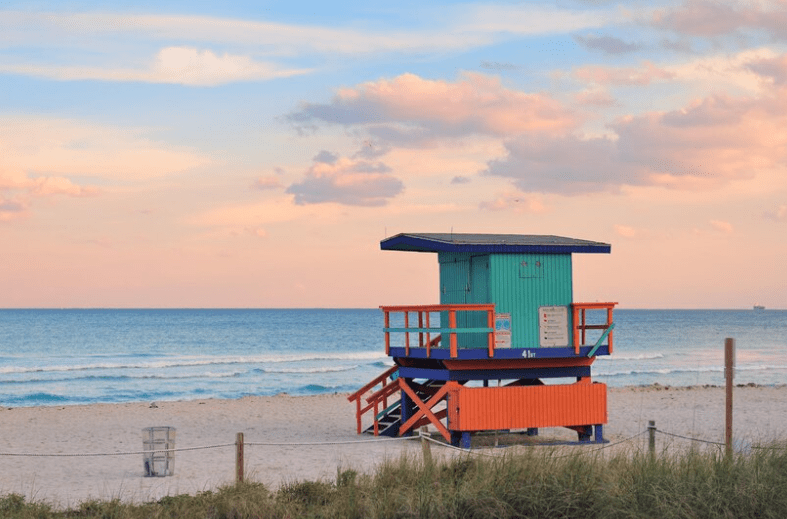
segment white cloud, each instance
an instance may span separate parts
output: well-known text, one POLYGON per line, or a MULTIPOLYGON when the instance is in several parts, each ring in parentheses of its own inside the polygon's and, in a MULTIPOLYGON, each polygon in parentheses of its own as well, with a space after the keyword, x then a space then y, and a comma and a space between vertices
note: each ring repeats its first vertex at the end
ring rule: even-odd
POLYGON ((725 91, 736 91, 760 93, 769 86, 764 84, 762 77, 752 70, 750 64, 775 58, 779 55, 772 48, 761 48, 749 49, 733 54, 715 54, 703 56, 677 64, 663 66, 664 70, 674 75, 676 81, 696 85, 695 88, 711 88, 714 93, 725 91))
POLYGON ((378 27, 373 30, 359 30, 356 25, 333 28, 316 25, 299 25, 264 21, 189 15, 159 15, 94 12, 79 13, 59 12, 0 12, 0 44, 13 45, 21 43, 55 43, 69 45, 87 45, 95 39, 111 39, 119 36, 150 40, 189 41, 242 44, 265 50, 272 55, 292 55, 303 52, 365 54, 376 52, 414 52, 464 49, 509 38, 511 34, 528 35, 573 31, 604 26, 622 20, 621 12, 613 10, 576 11, 523 4, 514 6, 489 4, 479 5, 467 4, 455 7, 447 21, 445 11, 426 7, 413 15, 431 21, 428 29, 412 30, 378 27))
POLYGON ((471 5, 461 10, 455 17, 459 22, 459 27, 467 32, 486 33, 497 33, 502 32, 534 35, 556 33, 569 33, 583 29, 601 27, 624 21, 623 15, 617 10, 602 10, 576 11, 520 3, 512 5, 471 5))
POLYGON ((42 65, 25 64, 21 65, 0 64, 0 72, 34 76, 57 80, 90 80, 182 84, 190 86, 212 86, 241 81, 257 81, 308 73, 309 69, 279 69, 273 64, 255 61, 247 56, 242 56, 226 54, 218 55, 209 50, 201 50, 191 47, 168 47, 159 51, 147 69, 140 69, 105 67, 42 65))

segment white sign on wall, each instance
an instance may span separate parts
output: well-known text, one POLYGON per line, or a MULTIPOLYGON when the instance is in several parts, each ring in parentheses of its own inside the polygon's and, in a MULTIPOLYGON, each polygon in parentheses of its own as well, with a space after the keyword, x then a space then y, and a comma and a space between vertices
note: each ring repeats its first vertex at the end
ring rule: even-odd
POLYGON ((547 306, 539 308, 539 325, 540 347, 567 347, 569 344, 568 319, 568 308, 565 306, 547 306))
POLYGON ((495 348, 511 348, 511 313, 495 313, 495 348))

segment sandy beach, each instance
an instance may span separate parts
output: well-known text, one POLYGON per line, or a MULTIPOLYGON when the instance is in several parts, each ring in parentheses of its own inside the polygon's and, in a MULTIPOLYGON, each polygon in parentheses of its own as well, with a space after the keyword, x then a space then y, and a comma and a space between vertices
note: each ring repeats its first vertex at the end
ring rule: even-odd
MULTIPOLYGON (((157 499, 164 495, 201 492, 234 481, 235 457, 234 445, 175 452, 175 474, 167 477, 143 477, 143 455, 76 456, 82 454, 133 452, 142 450, 142 428, 168 426, 176 428, 176 449, 233 444, 237 433, 243 431, 246 443, 325 443, 321 445, 266 446, 248 444, 245 449, 246 476, 274 488, 283 483, 308 479, 333 479, 341 468, 369 471, 386 459, 398 458, 404 451, 420 457, 421 447, 417 441, 351 443, 375 438, 356 434, 354 407, 343 395, 251 397, 234 400, 211 400, 56 407, 0 408, 0 494, 16 493, 67 508, 89 499, 119 499, 139 502, 157 499), (75 456, 49 457, 41 454, 67 454, 75 456)), ((647 435, 621 442, 646 430, 649 420, 654 420, 659 431, 715 442, 724 442, 725 402, 723 387, 670 388, 651 386, 608 390, 609 421, 604 432, 613 449, 646 447, 647 435)), ((743 450, 749 445, 787 437, 787 387, 744 387, 735 387, 734 433, 736 448, 743 450)), ((575 435, 564 429, 543 429, 538 439, 575 439, 575 435)), ((657 434, 658 448, 686 446, 688 441, 664 434, 657 434)), ((432 448, 436 456, 465 455, 436 445, 432 448)), ((576 448, 597 449, 597 445, 576 448)))

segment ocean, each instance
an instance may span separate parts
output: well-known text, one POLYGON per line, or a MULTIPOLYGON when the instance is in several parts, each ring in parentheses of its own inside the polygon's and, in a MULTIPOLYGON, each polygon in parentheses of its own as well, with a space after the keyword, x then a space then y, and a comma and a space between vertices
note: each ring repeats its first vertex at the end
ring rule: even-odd
MULTIPOLYGON (((352 392, 392 364, 384 352, 383 317, 379 309, 149 309, 129 310, 107 309, 0 309, 0 406, 9 407, 227 398, 232 399, 250 395, 305 395, 352 392)), ((614 355, 598 358, 592 369, 594 379, 611 387, 659 384, 672 386, 723 385, 724 338, 736 338, 736 384, 787 385, 787 310, 615 310, 614 355)))

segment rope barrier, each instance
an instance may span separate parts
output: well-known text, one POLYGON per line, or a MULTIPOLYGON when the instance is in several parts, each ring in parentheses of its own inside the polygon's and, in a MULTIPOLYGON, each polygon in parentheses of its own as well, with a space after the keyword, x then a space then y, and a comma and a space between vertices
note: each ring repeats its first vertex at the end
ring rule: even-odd
POLYGON ((721 446, 725 446, 725 443, 710 441, 697 438, 693 438, 663 431, 659 429, 655 429, 656 432, 669 436, 687 440, 697 442, 721 446))
POLYGON ((764 446, 752 445, 748 447, 752 449, 771 450, 787 450, 787 446, 764 446))
MULTIPOLYGON (((316 442, 243 442, 248 446, 287 447, 318 446, 343 445, 409 441, 423 439, 446 448, 470 454, 475 454, 495 457, 499 456, 477 450, 460 448, 435 439, 423 432, 419 431, 418 435, 406 437, 388 438, 379 438, 364 440, 316 442)), ((135 451, 128 451, 97 453, 18 453, 0 452, 0 457, 94 457, 139 455, 155 453, 183 452, 223 448, 237 446, 236 442, 203 446, 168 449, 158 449, 135 451)), ((664 435, 689 441, 698 442, 719 446, 725 446, 724 443, 689 437, 657 429, 653 429, 657 432, 664 435)), ((584 452, 596 452, 628 442, 641 436, 649 431, 646 429, 627 438, 613 443, 605 444, 599 448, 584 452)), ((755 449, 784 449, 785 447, 751 446, 755 449)), ((542 443, 527 446, 555 446, 556 444, 542 443)))
POLYGON ((402 441, 411 441, 419 438, 419 436, 411 436, 409 437, 385 438, 380 438, 368 440, 342 441, 328 442, 298 442, 294 443, 272 442, 244 442, 245 445, 254 446, 310 446, 333 445, 344 445, 355 444, 374 443, 402 441))
MULTIPOLYGON (((654 430, 657 432, 669 436, 678 438, 690 441, 699 442, 719 446, 726 446, 725 443, 706 440, 684 436, 673 433, 671 433, 657 429, 654 430)), ((755 449, 776 450, 783 450, 787 447, 783 446, 765 446, 751 445, 747 448, 755 449)))
MULTIPOLYGON (((0 457, 94 457, 138 455, 156 453, 181 452, 214 449, 218 448, 235 447, 236 443, 221 444, 193 447, 166 449, 156 449, 136 451, 97 453, 14 453, 0 452, 0 457)), ((325 442, 244 442, 244 445, 253 446, 313 446, 344 445, 368 443, 377 443, 391 441, 411 441, 420 437, 414 436, 412 437, 388 438, 380 438, 372 440, 339 441, 325 442)))
POLYGON ((226 444, 222 444, 194 447, 167 449, 156 449, 137 451, 114 452, 108 453, 74 453, 70 454, 66 453, 10 453, 0 452, 0 456, 9 457, 91 457, 135 455, 157 453, 194 451, 228 447, 235 446, 235 443, 230 443, 226 444))

